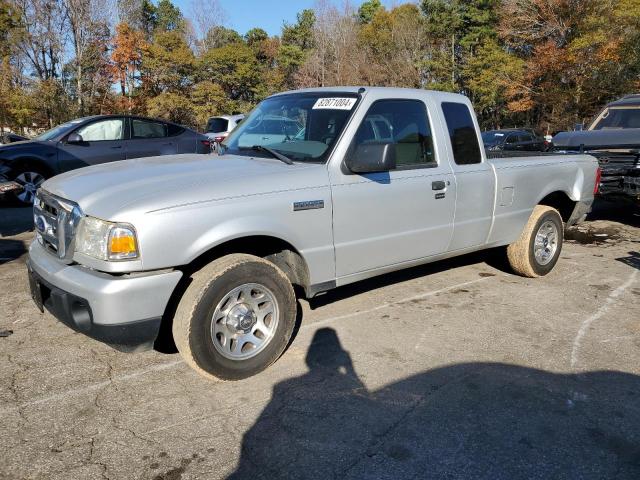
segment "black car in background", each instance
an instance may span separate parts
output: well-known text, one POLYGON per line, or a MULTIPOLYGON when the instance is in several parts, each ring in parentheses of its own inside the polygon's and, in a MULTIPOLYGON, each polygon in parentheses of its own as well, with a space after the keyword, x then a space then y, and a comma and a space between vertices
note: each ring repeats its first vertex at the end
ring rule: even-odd
POLYGON ((482 136, 486 151, 546 151, 546 143, 544 139, 536 135, 532 130, 524 129, 503 129, 499 130, 492 130, 483 132, 482 136))
POLYGON ((44 180, 60 173, 83 167, 102 163, 136 158, 183 153, 210 153, 210 138, 185 127, 165 121, 134 116, 112 115, 101 115, 77 119, 58 126, 30 140, 0 146, 0 179, 14 180, 23 186, 23 191, 15 196, 23 203, 31 203, 36 190, 44 180))
POLYGON ((8 132, 3 132, 5 133, 0 133, 0 145, 2 145, 16 142, 29 140, 28 138, 14 133, 8 132))

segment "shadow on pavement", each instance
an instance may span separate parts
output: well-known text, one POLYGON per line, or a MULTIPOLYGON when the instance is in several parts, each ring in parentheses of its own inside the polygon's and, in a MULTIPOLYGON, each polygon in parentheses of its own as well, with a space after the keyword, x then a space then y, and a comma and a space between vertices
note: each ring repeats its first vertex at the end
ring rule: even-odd
MULTIPOLYGON (((336 288, 309 300, 310 309, 314 309, 355 295, 391 285, 404 282, 421 277, 468 265, 483 263, 504 273, 514 274, 509 265, 506 254, 506 247, 498 247, 459 256, 389 273, 336 288)), ((494 276, 494 273, 482 272, 480 276, 494 276)))
POLYGON ((0 238, 0 264, 15 260, 19 258, 26 253, 26 249, 24 244, 22 241, 9 239, 4 239, 0 238))
POLYGON ((32 207, 10 207, 0 203, 0 237, 14 236, 25 232, 33 230, 33 211, 32 207))
POLYGON ((593 206, 592 212, 588 215, 587 220, 591 221, 598 220, 609 220, 635 227, 640 227, 640 206, 634 204, 631 200, 627 200, 623 198, 605 200, 597 196, 593 206))
POLYGON ((615 260, 637 269, 640 270, 640 252, 632 251, 628 252, 629 256, 625 257, 616 258, 615 260))
POLYGON ((308 373, 282 382, 274 387, 272 399, 254 425, 244 436, 239 464, 231 479, 335 478, 401 479, 408 478, 565 479, 640 478, 640 377, 610 370, 577 374, 561 374, 497 363, 472 363, 447 366, 422 373, 374 391, 368 391, 355 370, 348 352, 343 349, 334 329, 325 328, 317 331, 306 357, 308 373))

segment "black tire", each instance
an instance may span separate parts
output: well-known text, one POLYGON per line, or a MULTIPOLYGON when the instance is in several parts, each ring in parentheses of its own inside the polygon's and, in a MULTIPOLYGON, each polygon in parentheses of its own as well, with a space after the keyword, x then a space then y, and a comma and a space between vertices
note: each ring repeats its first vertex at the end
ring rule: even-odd
POLYGON ((291 337, 296 321, 296 300, 293 288, 288 278, 277 266, 259 257, 243 254, 231 254, 215 260, 191 276, 192 281, 178 304, 172 327, 175 344, 185 361, 193 368, 205 377, 232 380, 244 379, 260 372, 276 361, 284 351, 291 337), (279 314, 273 337, 255 356, 242 360, 229 359, 216 350, 212 333, 213 315, 219 303, 235 288, 248 283, 259 283, 268 289, 274 296, 279 314))
MULTIPOLYGON (((27 181, 28 183, 35 184, 30 180, 36 180, 38 176, 39 178, 36 182, 38 187, 44 181, 50 177, 49 173, 37 165, 25 164, 12 173, 11 179, 21 185, 26 185, 27 181)), ((35 190, 28 192, 24 190, 22 192, 13 194, 13 202, 21 206, 30 206, 33 202, 33 195, 35 195, 35 190)))
POLYGON ((543 205, 538 205, 534 209, 518 240, 507 247, 507 254, 510 265, 515 272, 523 276, 533 278, 543 276, 549 273, 554 267, 557 262, 562 250, 563 243, 564 225, 561 216, 557 210, 551 207, 543 205), (552 222, 555 226, 557 234, 557 245, 552 257, 545 263, 543 264, 538 261, 535 254, 535 245, 536 235, 540 229, 547 222, 552 222))

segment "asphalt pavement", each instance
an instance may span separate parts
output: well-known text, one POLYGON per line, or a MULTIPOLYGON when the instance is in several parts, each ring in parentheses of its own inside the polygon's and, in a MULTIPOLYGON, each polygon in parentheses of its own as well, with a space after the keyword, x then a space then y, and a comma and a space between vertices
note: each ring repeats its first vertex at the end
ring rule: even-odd
POLYGON ((30 209, 0 208, 0 479, 217 479, 332 479, 479 479, 640 479, 640 216, 628 207, 602 203, 586 223, 570 232, 557 268, 544 279, 526 279, 510 273, 499 249, 403 271, 338 289, 310 302, 300 300, 300 327, 290 347, 276 364, 258 376, 239 382, 208 381, 187 367, 178 355, 155 352, 124 354, 69 330, 47 313, 40 314, 29 297, 25 267, 26 248, 32 237, 30 209))

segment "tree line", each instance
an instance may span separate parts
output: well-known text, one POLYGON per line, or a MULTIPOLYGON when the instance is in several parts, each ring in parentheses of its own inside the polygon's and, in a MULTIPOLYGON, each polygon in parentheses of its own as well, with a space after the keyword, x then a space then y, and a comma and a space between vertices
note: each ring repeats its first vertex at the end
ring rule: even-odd
POLYGON ((189 13, 167 0, 17 0, 0 0, 0 126, 17 130, 47 128, 79 116, 123 112, 160 117, 201 129, 211 115, 245 112, 273 92, 304 87, 344 85, 374 85, 434 89, 463 93, 472 99, 483 128, 527 126, 546 132, 570 128, 573 124, 586 122, 608 100, 640 90, 640 0, 425 0, 385 8, 379 0, 368 0, 356 6, 320 0, 312 8, 300 11, 294 24, 283 24, 280 35, 271 36, 258 26, 242 35, 224 24, 225 15, 216 0, 192 0, 189 13))

